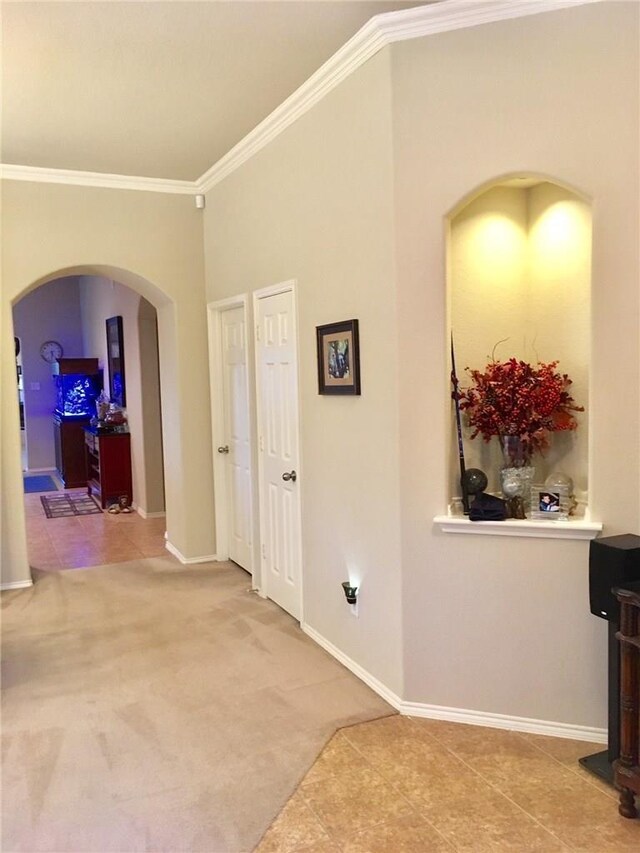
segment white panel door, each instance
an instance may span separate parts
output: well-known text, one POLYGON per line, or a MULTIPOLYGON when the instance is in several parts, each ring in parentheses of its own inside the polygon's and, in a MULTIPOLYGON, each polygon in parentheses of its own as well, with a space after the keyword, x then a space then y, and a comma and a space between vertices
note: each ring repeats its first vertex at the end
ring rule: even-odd
POLYGON ((244 308, 239 307, 221 312, 221 332, 223 379, 223 399, 225 444, 219 447, 218 452, 225 458, 226 478, 228 549, 230 558, 248 571, 252 570, 252 506, 250 430, 248 405, 246 325, 244 308))
POLYGON ((301 533, 299 451, 298 444, 298 399, 296 326, 293 291, 286 291, 257 299, 256 321, 257 325, 257 368, 259 411, 259 442, 261 473, 261 526, 262 580, 263 592, 294 617, 301 619, 301 533))

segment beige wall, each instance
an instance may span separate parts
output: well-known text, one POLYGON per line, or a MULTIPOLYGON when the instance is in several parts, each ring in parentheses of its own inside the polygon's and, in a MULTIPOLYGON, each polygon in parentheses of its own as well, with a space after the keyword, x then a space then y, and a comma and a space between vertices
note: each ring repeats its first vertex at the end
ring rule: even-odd
MULTIPOLYGON (((451 433, 447 354, 445 218, 464 197, 490 180, 523 170, 567 182, 594 200, 591 348, 591 508, 608 533, 638 532, 640 522, 638 278, 638 6, 606 3, 482 26, 397 44, 374 57, 286 131, 208 194, 205 224, 206 300, 212 301, 292 278, 298 279, 299 301, 305 619, 313 628, 407 701, 600 727, 606 724, 606 626, 588 613, 586 542, 444 535, 430 521, 445 509, 448 490, 447 464, 451 433), (362 397, 321 398, 316 393, 314 328, 318 324, 353 317, 361 319, 362 397), (346 569, 356 567, 363 583, 358 619, 351 616, 339 590, 346 569)), ((115 264, 155 283, 167 297, 141 290, 159 310, 163 402, 177 394, 177 406, 165 406, 168 525, 197 554, 211 525, 208 406, 202 372, 205 358, 200 221, 189 200, 131 193, 7 183, 5 187, 5 294, 2 304, 3 333, 11 332, 7 306, 32 281, 73 264, 115 264)), ((19 471, 3 463, 2 504, 3 564, 23 566, 19 471)), ((16 449, 18 407, 3 400, 3 451, 16 449)), ((6 342, 2 379, 14 381, 6 342)))
POLYGON ((40 347, 46 340, 56 340, 62 345, 64 357, 79 357, 83 356, 78 282, 73 277, 57 280, 34 290, 15 304, 13 312, 14 331, 21 339, 24 388, 27 464, 29 469, 55 469, 55 451, 52 415, 56 405, 56 390, 50 365, 40 357, 40 347))
POLYGON ((83 276, 79 278, 85 355, 99 357, 104 373, 104 391, 109 395, 109 378, 105 319, 115 316, 123 317, 126 395, 126 410, 131 438, 133 493, 134 504, 145 514, 164 511, 164 496, 160 407, 160 394, 155 309, 135 291, 115 281, 95 276, 83 276))
POLYGON ((531 338, 529 358, 544 361, 559 360, 558 370, 569 375, 572 381, 570 391, 577 403, 585 407, 585 412, 575 414, 579 426, 575 432, 554 433, 548 451, 535 462, 538 481, 554 471, 562 470, 571 475, 579 498, 588 497, 589 404, 589 369, 591 357, 591 290, 592 220, 590 206, 584 201, 560 187, 544 183, 528 190, 529 238, 529 292, 528 309, 531 319, 529 331, 531 338))
POLYGON ((140 366, 141 413, 143 426, 144 444, 144 471, 146 502, 143 508, 147 514, 155 514, 165 512, 165 494, 162 431, 162 412, 160 390, 159 351, 157 313, 154 307, 142 297, 139 303, 137 320, 140 366))
POLYGON ((398 535, 397 428, 397 352, 394 289, 389 57, 381 53, 267 147, 208 194, 205 223, 208 302, 296 278, 299 313, 302 477, 299 481, 303 507, 304 621, 394 690, 401 692, 400 552, 398 535), (353 318, 359 318, 363 394, 359 397, 326 397, 317 394, 315 326, 353 318), (359 617, 355 620, 345 602, 340 583, 351 574, 361 586, 359 617))
POLYGON ((447 490, 446 455, 451 436, 446 330, 445 261, 445 216, 473 190, 496 178, 524 171, 559 179, 593 199, 593 238, 590 427, 590 501, 594 517, 605 522, 605 534, 640 531, 637 397, 640 369, 638 327, 638 5, 606 3, 461 30, 395 45, 392 49, 400 358, 400 456, 405 637, 404 660, 407 698, 433 704, 593 726, 606 725, 606 625, 588 613, 587 543, 440 534, 430 520, 445 510, 447 490))
MULTIPOLYGON (((595 727, 606 725, 606 626, 588 613, 587 542, 443 535, 433 527, 432 518, 446 510, 451 429, 447 359, 446 224, 448 215, 473 191, 503 176, 525 172, 556 179, 594 199, 590 420, 592 513, 605 522, 607 533, 638 530, 638 407, 613 420, 610 413, 638 395, 637 118, 637 9, 626 3, 550 13, 401 43, 375 57, 265 149, 209 193, 205 229, 208 301, 296 277, 300 288, 302 443, 305 478, 302 487, 306 622, 407 701, 595 727), (360 317, 362 336, 363 398, 339 401, 315 395, 314 325, 351 316, 360 317), (352 559, 365 571, 358 620, 348 616, 335 591, 352 559), (612 379, 610 352, 621 346, 622 371, 612 379), (338 510, 331 498, 339 481, 344 499, 338 510), (404 589, 401 605, 395 594, 399 578, 404 589)), ((522 220, 535 215, 541 200, 530 198, 522 220)), ((553 340, 545 343, 542 358, 554 358, 553 340)), ((550 310, 550 329, 562 323, 550 310)))
MULTIPOLYGON (((197 211, 190 197, 151 193, 38 184, 5 180, 2 186, 3 231, 2 246, 3 386, 12 370, 11 304, 37 282, 66 272, 105 275, 133 287, 154 305, 158 311, 166 478, 167 527, 170 541, 188 559, 214 554, 211 456, 201 211, 197 211)), ((2 582, 19 582, 29 577, 25 544, 20 469, 18 415, 14 397, 3 393, 2 406, 2 582)))

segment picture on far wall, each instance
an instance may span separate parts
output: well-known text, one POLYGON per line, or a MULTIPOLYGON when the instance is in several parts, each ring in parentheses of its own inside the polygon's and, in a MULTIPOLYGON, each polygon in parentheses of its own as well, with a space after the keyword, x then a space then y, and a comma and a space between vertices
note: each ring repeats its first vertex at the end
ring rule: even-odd
POLYGON ((359 352, 358 319, 345 321, 316 327, 318 368, 319 395, 360 395, 360 375, 359 352))
POLYGON ((125 363, 124 358, 123 323, 121 315, 106 319, 107 349, 109 380, 109 394, 111 402, 122 408, 126 407, 125 363))

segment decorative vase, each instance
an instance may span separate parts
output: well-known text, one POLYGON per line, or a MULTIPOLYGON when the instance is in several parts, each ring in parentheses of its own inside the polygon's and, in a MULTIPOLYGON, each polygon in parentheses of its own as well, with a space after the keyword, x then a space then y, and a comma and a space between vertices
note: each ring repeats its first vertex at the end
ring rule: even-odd
POLYGON ((535 467, 531 466, 531 456, 519 435, 503 435, 499 437, 503 458, 503 465, 500 472, 500 480, 502 493, 505 500, 510 518, 524 519, 530 510, 531 504, 531 489, 535 474, 535 467))

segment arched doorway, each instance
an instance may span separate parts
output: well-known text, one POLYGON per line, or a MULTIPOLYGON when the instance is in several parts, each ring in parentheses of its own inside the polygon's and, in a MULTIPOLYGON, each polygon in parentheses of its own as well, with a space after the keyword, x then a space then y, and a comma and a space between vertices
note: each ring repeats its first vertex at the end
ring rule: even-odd
MULTIPOLYGON (((148 301, 157 313, 160 384, 163 403, 162 424, 163 429, 162 456, 167 483, 166 504, 167 547, 183 562, 200 562, 214 557, 212 546, 202 546, 198 540, 213 542, 213 531, 204 531, 190 512, 189 500, 197 502, 194 494, 204 483, 198 482, 194 490, 192 473, 183 462, 188 453, 185 449, 191 438, 185 433, 188 420, 185 411, 188 402, 182 393, 178 355, 180 331, 178 327, 175 302, 159 288, 139 275, 118 267, 85 265, 56 270, 24 287, 11 302, 12 306, 36 288, 53 280, 71 276, 100 277, 132 290, 148 301)), ((20 436, 17 404, 3 408, 3 418, 10 428, 5 430, 4 455, 2 470, 3 492, 13 498, 3 506, 3 526, 8 533, 3 544, 3 588, 14 588, 31 584, 26 545, 24 511, 17 497, 21 493, 20 436)), ((4 311, 5 329, 13 336, 13 325, 10 311, 4 311)), ((202 441, 203 446, 210 447, 206 433, 202 441)))

